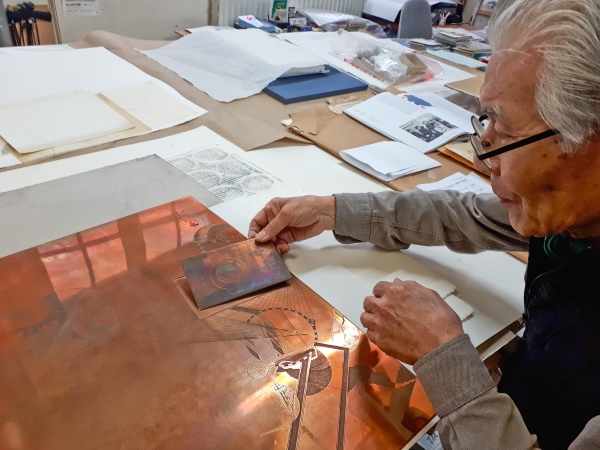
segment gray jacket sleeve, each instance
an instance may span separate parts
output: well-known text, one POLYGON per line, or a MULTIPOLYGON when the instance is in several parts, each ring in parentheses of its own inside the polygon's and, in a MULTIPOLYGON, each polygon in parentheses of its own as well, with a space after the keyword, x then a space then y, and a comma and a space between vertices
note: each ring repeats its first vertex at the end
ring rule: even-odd
POLYGON ((359 194, 336 194, 336 218, 334 234, 341 243, 366 242, 388 249, 406 249, 412 244, 428 246, 439 246, 444 245, 455 252, 468 253, 475 253, 487 250, 504 251, 520 251, 527 250, 528 240, 516 232, 510 225, 507 211, 494 194, 476 195, 469 193, 464 194, 454 191, 430 191, 413 190, 404 193, 390 192, 359 194))
MULTIPOLYGON (((467 335, 463 335, 437 348, 419 360, 413 367, 441 421, 437 424, 444 450, 507 450, 539 450, 535 435, 529 433, 517 408, 507 395, 498 393, 490 376, 467 335)), ((569 450, 600 450, 600 416, 591 419, 576 440, 569 446, 569 450)))

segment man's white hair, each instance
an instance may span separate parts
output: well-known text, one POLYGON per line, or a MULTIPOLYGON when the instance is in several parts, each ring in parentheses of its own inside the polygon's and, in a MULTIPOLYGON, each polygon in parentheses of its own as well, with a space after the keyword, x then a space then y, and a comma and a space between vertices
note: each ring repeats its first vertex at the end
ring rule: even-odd
POLYGON ((563 151, 574 152, 591 137, 600 133, 600 0, 499 0, 488 27, 488 39, 497 50, 536 51, 542 56, 542 62, 538 72, 539 81, 536 94, 536 108, 548 126, 561 132, 563 151))

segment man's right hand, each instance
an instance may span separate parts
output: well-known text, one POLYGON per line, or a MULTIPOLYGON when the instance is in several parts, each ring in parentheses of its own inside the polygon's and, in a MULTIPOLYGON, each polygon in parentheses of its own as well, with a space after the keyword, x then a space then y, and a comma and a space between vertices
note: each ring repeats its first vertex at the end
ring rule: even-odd
POLYGON ((251 221, 248 237, 253 238, 258 242, 264 242, 273 241, 279 253, 283 254, 289 252, 291 243, 311 238, 318 235, 327 230, 333 230, 335 226, 335 197, 304 196, 292 198, 276 198, 270 201, 251 221))

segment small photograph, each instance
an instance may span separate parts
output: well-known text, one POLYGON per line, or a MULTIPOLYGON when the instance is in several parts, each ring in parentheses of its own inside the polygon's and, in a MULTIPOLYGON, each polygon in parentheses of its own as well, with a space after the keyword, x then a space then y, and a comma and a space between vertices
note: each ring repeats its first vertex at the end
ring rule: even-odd
POLYGON ((431 114, 425 114, 400 127, 404 130, 423 141, 429 143, 438 138, 448 131, 457 127, 446 121, 438 117, 431 114))

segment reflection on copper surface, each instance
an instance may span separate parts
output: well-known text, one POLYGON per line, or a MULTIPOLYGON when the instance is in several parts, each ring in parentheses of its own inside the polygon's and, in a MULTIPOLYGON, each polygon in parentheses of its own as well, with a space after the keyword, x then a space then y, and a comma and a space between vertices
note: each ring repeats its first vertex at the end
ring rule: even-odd
POLYGON ((295 277, 286 283, 205 311, 192 310, 176 281, 184 279, 180 260, 245 239, 191 197, 116 221, 117 234, 112 227, 91 230, 0 259, 0 448, 5 449, 270 449, 400 449, 434 414, 420 385, 405 368, 371 344, 361 332, 295 277), (143 233, 147 229, 168 223, 175 225, 176 246, 149 259, 147 248, 167 248, 153 241, 165 239, 172 245, 172 228, 162 227, 163 233, 143 233))
POLYGON ((253 240, 248 240, 198 255, 181 261, 188 282, 191 287, 195 301, 199 309, 205 309, 290 279, 291 275, 272 243, 258 244, 253 240))

